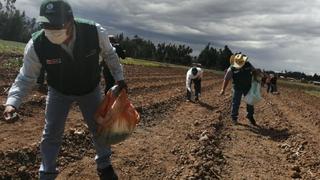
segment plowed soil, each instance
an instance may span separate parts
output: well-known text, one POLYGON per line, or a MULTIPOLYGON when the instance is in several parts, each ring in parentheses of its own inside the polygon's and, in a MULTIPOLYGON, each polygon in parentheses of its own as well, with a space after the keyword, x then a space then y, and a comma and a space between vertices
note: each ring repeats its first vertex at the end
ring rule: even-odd
MULTIPOLYGON (((222 77, 205 71, 202 83, 202 94, 199 102, 185 102, 185 79, 186 69, 162 67, 150 67, 127 65, 124 69, 129 88, 129 97, 141 115, 141 121, 136 130, 128 140, 113 146, 112 164, 121 179, 153 180, 158 179, 285 179, 320 179, 320 99, 306 94, 298 89, 279 87, 280 95, 266 94, 263 89, 263 99, 255 108, 255 116, 258 126, 251 126, 245 118, 245 103, 241 104, 240 111, 239 125, 232 125, 230 118, 231 89, 223 96, 218 96, 222 81, 222 77)), ((45 94, 34 90, 24 102, 19 111, 20 120, 12 123, 6 123, 0 120, 0 179, 37 179, 37 172, 40 160, 39 149, 39 143, 44 123, 45 94)), ((69 114, 65 130, 64 139, 58 161, 60 173, 57 179, 98 179, 90 137, 78 107, 75 104, 69 114)), ((9 69, 3 65, 6 60, 0 59, 0 102, 5 103, 7 92, 19 69, 9 69)))

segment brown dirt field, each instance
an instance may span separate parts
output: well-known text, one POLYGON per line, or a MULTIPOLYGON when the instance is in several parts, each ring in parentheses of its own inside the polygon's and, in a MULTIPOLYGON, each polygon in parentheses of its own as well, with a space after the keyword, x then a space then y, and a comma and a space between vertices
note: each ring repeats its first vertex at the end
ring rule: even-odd
MULTIPOLYGON (((234 126, 229 118, 230 110, 231 90, 224 96, 218 96, 221 85, 222 77, 206 72, 202 85, 203 89, 200 103, 185 102, 185 69, 169 68, 165 67, 155 68, 129 65, 124 67, 129 89, 129 97, 141 115, 141 121, 132 136, 125 141, 113 146, 113 154, 112 159, 113 165, 121 179, 212 179, 320 179, 320 98, 311 96, 297 89, 279 87, 280 95, 274 95, 263 93, 263 99, 255 108, 255 116, 259 126, 255 127, 249 124, 245 117, 245 106, 242 102, 240 109, 240 125, 234 126)), ((39 150, 39 143, 44 122, 45 95, 34 90, 20 108, 20 120, 9 124, 0 120, 0 179, 36 179, 40 159, 39 150)), ((69 114, 62 147, 58 161, 60 170, 59 179, 98 179, 94 159, 94 154, 89 135, 79 109, 74 105, 69 114)), ((0 101, 4 104, 7 94, 7 89, 13 81, 18 71, 5 69, 1 64, 4 60, 0 60, 0 101)))

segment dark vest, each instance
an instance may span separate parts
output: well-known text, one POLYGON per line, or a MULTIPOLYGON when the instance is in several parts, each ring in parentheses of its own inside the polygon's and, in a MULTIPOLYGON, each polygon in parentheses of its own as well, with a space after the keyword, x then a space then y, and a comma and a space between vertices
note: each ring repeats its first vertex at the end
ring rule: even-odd
POLYGON ((98 35, 97 29, 94 22, 80 19, 75 19, 76 39, 73 51, 73 58, 60 46, 52 43, 46 38, 43 30, 37 32, 33 34, 33 39, 35 51, 40 60, 41 63, 47 73, 47 84, 65 95, 83 95, 92 92, 98 85, 100 81, 99 55, 100 51, 98 35))
POLYGON ((239 90, 244 92, 245 95, 248 91, 249 91, 251 87, 252 75, 252 65, 248 62, 246 62, 244 66, 242 68, 238 69, 231 67, 232 72, 233 76, 233 86, 235 90, 239 90))
POLYGON ((125 59, 126 57, 125 52, 122 48, 119 43, 115 43, 111 45, 116 49, 117 56, 118 55, 120 58, 125 59))

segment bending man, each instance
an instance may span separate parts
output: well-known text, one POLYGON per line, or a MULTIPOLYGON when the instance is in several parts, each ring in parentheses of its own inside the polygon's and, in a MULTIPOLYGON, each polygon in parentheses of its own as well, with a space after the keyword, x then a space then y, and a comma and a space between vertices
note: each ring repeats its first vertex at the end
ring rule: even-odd
POLYGON ((192 89, 191 84, 192 86, 192 82, 194 83, 195 97, 195 101, 198 101, 201 93, 201 81, 203 74, 203 70, 199 67, 191 67, 187 72, 186 77, 186 81, 187 97, 187 101, 191 101, 192 89))
POLYGON ((40 9, 40 16, 38 20, 43 29, 33 34, 32 38, 25 47, 23 65, 16 79, 9 92, 4 115, 6 119, 10 119, 18 109, 24 97, 26 97, 36 83, 42 67, 46 71, 47 75, 48 91, 45 114, 45 124, 40 146, 41 162, 39 173, 40 179, 55 179, 58 173, 57 164, 56 160, 58 155, 62 139, 66 119, 72 103, 77 102, 88 127, 93 136, 93 142, 96 153, 96 159, 98 173, 101 179, 118 179, 112 167, 110 159, 111 153, 111 148, 103 144, 99 144, 96 140, 96 133, 97 125, 94 119, 94 114, 102 100, 102 96, 99 84, 101 79, 100 75, 99 56, 107 63, 114 77, 121 89, 128 88, 124 80, 122 67, 119 62, 119 60, 108 39, 106 30, 99 25, 91 21, 79 19, 74 19, 70 5, 66 1, 60 0, 47 0, 42 2, 40 9))

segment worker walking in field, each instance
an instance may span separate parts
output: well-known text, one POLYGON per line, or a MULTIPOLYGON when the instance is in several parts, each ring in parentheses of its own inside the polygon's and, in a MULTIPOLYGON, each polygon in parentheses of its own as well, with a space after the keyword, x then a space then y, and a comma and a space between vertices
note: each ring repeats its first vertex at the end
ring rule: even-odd
MULTIPOLYGON (((233 92, 232 101, 231 114, 232 122, 235 124, 239 123, 238 122, 238 114, 239 108, 241 101, 242 96, 245 96, 249 91, 251 87, 252 78, 252 74, 255 69, 247 60, 248 58, 246 55, 239 53, 236 54, 231 56, 230 59, 230 64, 231 64, 226 73, 224 79, 220 93, 220 95, 223 95, 228 84, 231 79, 233 80, 233 92)), ((256 125, 256 122, 254 118, 254 106, 252 105, 247 104, 247 118, 250 122, 251 124, 256 125)))
POLYGON ((271 91, 271 78, 272 78, 270 74, 267 74, 266 82, 267 86, 267 93, 270 93, 271 91))
MULTIPOLYGON (((115 81, 113 76, 112 76, 111 72, 108 67, 104 60, 103 62, 102 60, 101 65, 102 70, 103 68, 103 75, 105 82, 105 95, 111 87, 115 85, 115 81)), ((123 49, 117 41, 114 35, 109 35, 108 37, 111 44, 114 47, 117 54, 121 59, 125 59, 126 57, 125 50, 123 50, 123 49)))
POLYGON ((48 92, 46 101, 45 122, 42 138, 40 145, 41 161, 39 172, 40 179, 50 180, 55 179, 58 173, 57 164, 56 160, 58 156, 64 130, 65 122, 72 103, 76 102, 79 106, 83 116, 93 137, 93 142, 96 153, 97 170, 101 179, 118 179, 111 165, 111 147, 98 142, 96 138, 97 128, 97 124, 94 119, 94 115, 102 100, 102 96, 99 84, 101 80, 99 62, 99 55, 107 64, 120 89, 127 88, 124 78, 122 67, 117 56, 110 43, 105 29, 92 21, 74 18, 70 4, 63 0, 47 0, 41 2, 39 22, 42 30, 36 32, 26 46, 24 53, 23 65, 18 75, 9 92, 4 113, 5 119, 9 121, 14 117, 23 99, 31 90, 40 74, 42 66, 47 74, 48 92))
POLYGON ((278 94, 277 85, 277 75, 273 74, 271 74, 270 85, 271 89, 270 87, 271 90, 269 91, 273 94, 278 94))
POLYGON ((191 67, 187 72, 186 77, 186 81, 187 97, 187 101, 191 101, 192 91, 192 83, 194 83, 195 97, 195 101, 198 101, 201 93, 201 80, 203 76, 203 70, 199 67, 191 67))
POLYGON ((267 78, 267 75, 264 73, 262 73, 263 75, 261 79, 261 87, 265 87, 266 82, 267 78))

